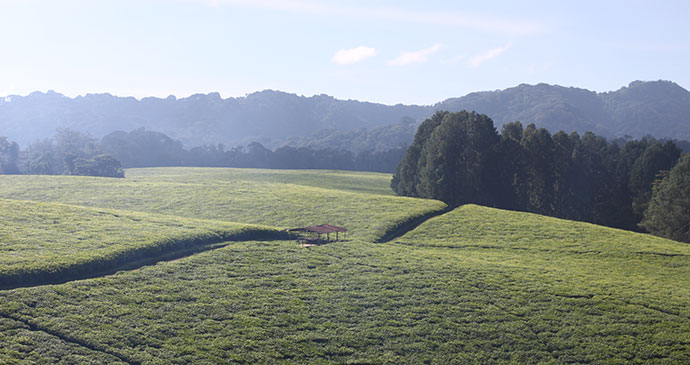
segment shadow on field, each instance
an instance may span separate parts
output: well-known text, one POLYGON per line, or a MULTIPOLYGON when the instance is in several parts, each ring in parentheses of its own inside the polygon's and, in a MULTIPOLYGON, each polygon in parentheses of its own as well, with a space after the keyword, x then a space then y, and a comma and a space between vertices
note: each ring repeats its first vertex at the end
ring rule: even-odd
POLYGON ((379 238, 374 241, 376 243, 384 243, 389 242, 402 236, 421 225, 423 223, 430 219, 447 213, 454 209, 447 207, 440 210, 432 211, 420 216, 412 217, 391 228, 379 238))
POLYGON ((222 234, 209 238, 172 240, 160 245, 143 247, 123 253, 114 257, 85 262, 65 267, 55 271, 41 271, 21 272, 0 276, 0 290, 8 290, 27 287, 60 284, 72 281, 94 278, 114 274, 120 271, 128 271, 155 264, 159 262, 176 260, 202 252, 225 247, 233 242, 248 241, 269 241, 290 239, 291 235, 275 230, 254 229, 235 234, 222 234))

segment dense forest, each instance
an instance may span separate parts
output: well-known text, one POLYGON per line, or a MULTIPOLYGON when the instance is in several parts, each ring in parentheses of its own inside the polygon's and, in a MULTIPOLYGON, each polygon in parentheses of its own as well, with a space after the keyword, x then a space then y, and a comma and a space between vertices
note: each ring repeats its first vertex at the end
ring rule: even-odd
MULTIPOLYGON (((506 123, 499 134, 490 118, 485 115, 463 111, 458 113, 438 112, 421 124, 412 144, 395 172, 391 185, 393 190, 400 195, 439 199, 452 206, 472 203, 507 209, 525 211, 631 230, 647 229, 651 232, 668 236, 658 229, 654 215, 664 204, 659 196, 671 185, 682 186, 681 172, 668 173, 668 171, 682 171, 687 161, 687 157, 674 169, 682 153, 674 142, 649 139, 622 141, 611 141, 589 132, 583 134, 559 132, 554 134, 531 123, 525 127, 519 122, 506 123)), ((670 214, 680 214, 685 221, 685 235, 682 239, 688 241, 689 195, 684 195, 686 205, 670 214)), ((676 198, 674 204, 682 203, 676 198)))

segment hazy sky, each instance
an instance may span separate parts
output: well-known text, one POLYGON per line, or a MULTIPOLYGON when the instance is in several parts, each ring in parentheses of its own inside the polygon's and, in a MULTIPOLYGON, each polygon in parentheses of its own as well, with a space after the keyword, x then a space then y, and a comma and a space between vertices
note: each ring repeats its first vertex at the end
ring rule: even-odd
POLYGON ((548 83, 606 91, 615 90, 634 80, 671 80, 690 88, 690 1, 449 1, 169 0, 64 1, 60 0, 0 0, 0 96, 52 90, 71 96, 102 92, 123 96, 182 96, 219 91, 223 97, 238 96, 270 88, 309 96, 322 93, 345 99, 356 99, 393 104, 429 104, 473 91, 501 89, 524 83, 548 83))

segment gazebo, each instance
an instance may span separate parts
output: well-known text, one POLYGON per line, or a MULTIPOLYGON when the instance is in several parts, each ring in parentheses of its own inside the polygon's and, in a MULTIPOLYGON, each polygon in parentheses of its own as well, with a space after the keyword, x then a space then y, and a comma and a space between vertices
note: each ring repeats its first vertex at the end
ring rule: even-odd
POLYGON ((313 243, 317 244, 321 243, 332 242, 330 235, 331 233, 335 233, 335 241, 339 241, 339 233, 343 232, 345 236, 348 230, 345 228, 335 226, 327 224, 320 225, 312 226, 298 228, 288 229, 289 232, 298 232, 302 234, 298 241, 303 241, 306 243, 313 243), (325 234, 327 238, 324 240, 321 236, 325 234))

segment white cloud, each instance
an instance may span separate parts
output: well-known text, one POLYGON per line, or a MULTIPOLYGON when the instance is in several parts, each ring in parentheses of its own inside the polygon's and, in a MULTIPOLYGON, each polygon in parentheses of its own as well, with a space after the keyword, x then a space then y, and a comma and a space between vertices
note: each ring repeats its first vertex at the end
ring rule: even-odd
POLYGON ((478 14, 474 13, 433 11, 423 11, 392 7, 365 7, 343 6, 305 0, 200 0, 210 5, 218 6, 223 4, 280 11, 328 16, 366 18, 432 25, 448 26, 497 33, 515 35, 527 35, 541 33, 546 30, 546 25, 534 21, 514 20, 478 14))
POLYGON ((429 56, 437 52, 442 48, 442 44, 436 44, 430 47, 416 51, 406 52, 402 54, 396 58, 389 61, 388 62, 389 65, 398 66, 402 66, 415 63, 419 63, 427 61, 429 56))
POLYGON ((476 56, 469 60, 468 64, 472 67, 477 68, 483 63, 496 57, 504 53, 512 45, 509 43, 504 46, 495 48, 488 51, 484 53, 476 55, 476 56))
POLYGON ((339 65, 347 65, 357 63, 376 55, 376 49, 369 47, 361 46, 356 48, 348 49, 342 49, 336 52, 332 58, 332 62, 339 65))
POLYGON ((461 62, 465 60, 466 58, 466 56, 462 54, 449 58, 441 59, 440 63, 443 64, 456 64, 461 62))

